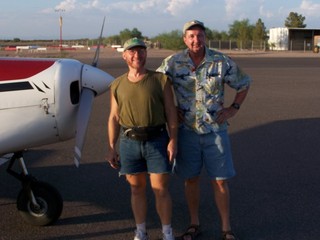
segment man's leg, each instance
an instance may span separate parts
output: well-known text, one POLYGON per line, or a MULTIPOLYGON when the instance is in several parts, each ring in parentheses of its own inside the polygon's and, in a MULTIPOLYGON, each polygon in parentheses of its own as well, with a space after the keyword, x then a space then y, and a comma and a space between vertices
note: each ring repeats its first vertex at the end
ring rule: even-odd
POLYGON ((171 223, 172 209, 172 202, 171 197, 169 191, 169 183, 170 175, 168 174, 156 174, 152 173, 154 174, 150 174, 150 178, 151 186, 153 190, 155 196, 156 204, 156 208, 161 221, 162 225, 170 225, 171 223))
POLYGON ((200 194, 199 177, 195 177, 190 179, 185 180, 185 194, 189 212, 190 218, 190 224, 186 231, 181 237, 181 239, 186 240, 191 240, 195 238, 199 233, 200 229, 199 228, 200 223, 199 220, 199 210, 200 194))
POLYGON ((138 174, 130 175, 126 175, 126 178, 130 185, 131 189, 131 203, 132 209, 136 224, 140 224, 145 223, 146 219, 147 211, 146 187, 146 173, 140 173, 138 174))
POLYGON ((185 182, 185 194, 188 207, 190 216, 190 224, 193 225, 199 225, 199 213, 200 193, 200 189, 199 182, 200 178, 198 177, 193 177, 195 178, 187 179, 185 182))
POLYGON ((215 198, 216 205, 220 215, 222 228, 222 231, 227 231, 231 230, 230 219, 230 203, 229 205, 230 199, 230 195, 227 181, 225 180, 212 180, 212 184, 215 198))
POLYGON ((168 240, 173 240, 174 238, 172 230, 171 222, 172 212, 172 201, 171 196, 169 192, 169 181, 170 175, 168 174, 150 174, 150 178, 151 186, 153 190, 155 196, 156 202, 156 208, 162 224, 162 228, 163 238, 161 239, 168 240))

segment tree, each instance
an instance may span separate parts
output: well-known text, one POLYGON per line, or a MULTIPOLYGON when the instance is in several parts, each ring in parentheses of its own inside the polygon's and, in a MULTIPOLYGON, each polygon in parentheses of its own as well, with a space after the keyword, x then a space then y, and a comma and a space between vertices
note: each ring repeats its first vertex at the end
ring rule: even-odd
POLYGON ((294 12, 290 12, 289 16, 286 18, 285 23, 285 27, 298 28, 304 28, 308 25, 304 24, 305 18, 305 17, 300 14, 300 16, 298 13, 294 12))
POLYGON ((265 49, 266 47, 266 43, 267 35, 266 28, 264 24, 260 18, 259 18, 255 25, 254 30, 253 28, 252 38, 253 42, 252 43, 252 48, 265 49))
POLYGON ((122 42, 123 43, 127 40, 134 37, 141 38, 142 38, 142 33, 136 28, 132 28, 134 29, 130 30, 126 28, 127 29, 122 30, 119 35, 122 42))
POLYGON ((164 33, 159 35, 152 39, 153 43, 154 42, 160 43, 162 48, 176 50, 184 49, 185 47, 184 40, 183 42, 182 32, 179 30, 175 30, 168 33, 164 33))
POLYGON ((142 38, 142 34, 137 28, 133 28, 131 32, 131 37, 136 37, 140 39, 142 38))
POLYGON ((229 25, 229 36, 233 39, 237 41, 238 48, 250 48, 250 40, 252 40, 252 34, 254 27, 254 26, 249 24, 249 20, 247 19, 245 19, 241 21, 233 21, 235 22, 231 25, 229 25))
POLYGON ((131 31, 127 28, 125 29, 121 31, 120 31, 119 35, 122 42, 123 43, 127 40, 131 38, 131 31))
POLYGON ((230 39, 229 35, 226 31, 222 31, 221 33, 220 31, 221 39, 222 40, 224 40, 225 41, 230 39))
POLYGON ((210 39, 214 39, 215 37, 214 36, 216 35, 217 31, 213 31, 206 27, 205 31, 206 33, 206 38, 210 40, 210 39))
POLYGON ((223 31, 220 32, 216 30, 211 30, 213 31, 209 30, 211 31, 205 30, 211 33, 210 34, 209 36, 207 33, 207 39, 210 40, 229 40, 229 36, 228 36, 227 32, 223 31))
POLYGON ((111 36, 107 38, 105 39, 107 40, 105 40, 108 45, 121 45, 121 40, 119 35, 115 35, 111 36))
POLYGON ((265 40, 267 35, 266 30, 266 28, 264 24, 260 18, 259 18, 257 22, 256 23, 255 28, 253 30, 253 34, 252 36, 253 40, 258 42, 259 41, 263 41, 265 40))
POLYGON ((255 45, 260 44, 260 49, 262 46, 263 42, 267 39, 267 35, 266 28, 264 24, 260 18, 259 18, 254 29, 253 28, 252 39, 255 45))

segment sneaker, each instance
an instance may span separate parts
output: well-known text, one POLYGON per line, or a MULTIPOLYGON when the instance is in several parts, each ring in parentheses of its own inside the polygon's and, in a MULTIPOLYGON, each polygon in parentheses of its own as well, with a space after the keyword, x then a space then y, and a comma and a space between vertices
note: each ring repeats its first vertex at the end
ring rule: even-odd
POLYGON ((144 233, 141 231, 136 230, 135 233, 135 235, 134 240, 149 240, 147 233, 144 233))
POLYGON ((169 233, 163 233, 163 237, 162 240, 175 240, 175 236, 174 238, 173 234, 171 229, 169 233))

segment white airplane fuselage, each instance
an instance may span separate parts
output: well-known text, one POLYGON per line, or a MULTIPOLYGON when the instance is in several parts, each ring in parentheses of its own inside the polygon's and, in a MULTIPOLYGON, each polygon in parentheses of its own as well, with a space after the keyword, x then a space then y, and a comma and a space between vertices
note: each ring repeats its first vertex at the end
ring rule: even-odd
POLYGON ((110 75, 98 69, 82 63, 76 60, 68 59, 40 59, 0 58, 0 156, 4 154, 22 150, 24 149, 67 140, 74 137, 76 132, 76 120, 82 86, 92 89, 97 96, 106 91, 113 79, 110 75))

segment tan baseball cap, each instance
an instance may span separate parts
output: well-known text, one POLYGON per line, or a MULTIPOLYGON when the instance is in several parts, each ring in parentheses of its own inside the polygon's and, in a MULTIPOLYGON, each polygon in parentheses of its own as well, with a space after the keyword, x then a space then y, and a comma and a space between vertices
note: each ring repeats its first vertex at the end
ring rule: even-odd
POLYGON ((190 21, 184 24, 183 30, 183 34, 185 34, 185 32, 189 29, 194 26, 198 26, 202 28, 204 30, 205 30, 205 26, 204 26, 203 22, 197 20, 193 20, 191 21, 190 21))

